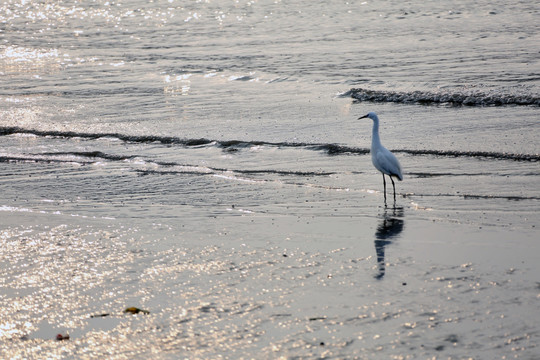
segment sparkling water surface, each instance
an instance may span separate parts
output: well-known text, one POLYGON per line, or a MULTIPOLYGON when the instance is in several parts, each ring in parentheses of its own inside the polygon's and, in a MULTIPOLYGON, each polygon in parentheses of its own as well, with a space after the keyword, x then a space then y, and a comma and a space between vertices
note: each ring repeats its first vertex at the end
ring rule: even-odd
POLYGON ((540 8, 532 2, 408 2, 334 1, 321 3, 269 1, 35 2, 20 0, 0 3, 0 304, 0 358, 201 358, 359 358, 537 359, 538 355, 539 261, 538 229, 539 179, 540 38, 537 25, 540 8), (370 161, 371 122, 356 119, 371 110, 380 114, 382 143, 396 154, 404 170, 404 181, 396 183, 397 203, 384 205, 381 178, 370 161), (131 306, 150 312, 124 313, 131 306))

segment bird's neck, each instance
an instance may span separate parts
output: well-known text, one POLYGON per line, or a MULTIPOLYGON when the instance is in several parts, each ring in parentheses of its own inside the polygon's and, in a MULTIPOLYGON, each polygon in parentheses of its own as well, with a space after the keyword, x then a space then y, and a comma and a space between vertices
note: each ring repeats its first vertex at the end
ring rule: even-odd
POLYGON ((373 150, 373 148, 381 146, 381 144, 379 134, 379 122, 376 120, 373 121, 372 136, 372 142, 371 146, 373 150))

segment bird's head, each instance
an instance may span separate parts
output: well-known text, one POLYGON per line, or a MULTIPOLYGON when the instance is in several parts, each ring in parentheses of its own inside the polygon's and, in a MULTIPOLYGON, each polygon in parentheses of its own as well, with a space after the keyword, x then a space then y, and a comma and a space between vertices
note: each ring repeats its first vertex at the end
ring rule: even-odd
POLYGON ((358 118, 358 119, 369 118, 375 121, 376 120, 378 120, 378 118, 375 112, 369 112, 369 113, 365 115, 358 118))

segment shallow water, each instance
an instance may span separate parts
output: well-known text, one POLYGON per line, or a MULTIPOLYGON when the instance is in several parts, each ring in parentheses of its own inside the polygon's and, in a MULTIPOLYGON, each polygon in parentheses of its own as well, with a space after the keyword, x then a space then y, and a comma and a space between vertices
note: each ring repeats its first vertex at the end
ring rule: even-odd
POLYGON ((526 2, 460 2, 451 4, 346 2, 315 3, 252 2, 183 4, 173 0, 163 3, 95 1, 90 5, 69 2, 47 3, 13 1, 0 4, 0 213, 1 269, 0 355, 4 358, 307 358, 537 358, 540 333, 538 280, 539 136, 538 7, 526 2), (397 203, 384 206, 381 179, 370 162, 371 122, 355 120, 369 111, 380 113, 382 143, 396 153, 404 169, 405 181, 396 183, 397 203), (122 312, 132 305, 151 312, 132 315, 122 312), (56 334, 69 334, 69 340, 55 341, 56 334))

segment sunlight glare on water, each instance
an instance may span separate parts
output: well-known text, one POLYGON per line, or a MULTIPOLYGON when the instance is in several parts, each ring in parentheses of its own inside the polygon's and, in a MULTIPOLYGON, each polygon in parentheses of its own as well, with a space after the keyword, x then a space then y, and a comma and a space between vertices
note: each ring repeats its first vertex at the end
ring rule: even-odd
POLYGON ((537 8, 529 2, 311 2, 307 1, 163 2, 97 0, 90 3, 11 0, 0 3, 0 303, 0 358, 101 358, 160 359, 261 358, 535 358, 538 348, 538 285, 539 138, 538 115, 539 98, 537 8), (356 120, 370 110, 381 116, 380 138, 401 162, 405 180, 396 184, 396 204, 384 203, 380 175, 370 162, 371 121, 356 120))

